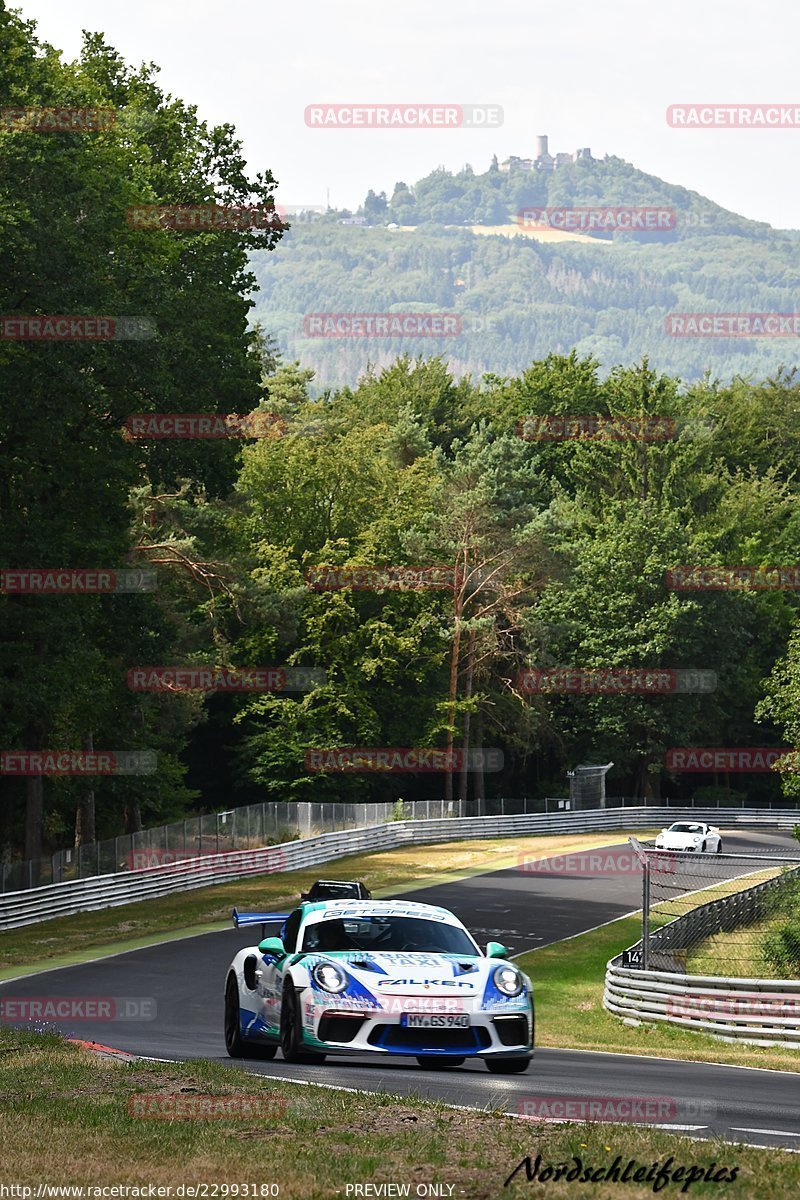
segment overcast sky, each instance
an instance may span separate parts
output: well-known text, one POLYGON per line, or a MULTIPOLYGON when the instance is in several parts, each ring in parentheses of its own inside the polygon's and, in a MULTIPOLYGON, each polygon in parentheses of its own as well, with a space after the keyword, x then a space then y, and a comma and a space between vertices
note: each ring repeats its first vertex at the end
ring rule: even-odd
POLYGON ((408 0, 387 5, 386 0, 306 0, 271 4, 262 0, 26 0, 12 5, 39 22, 39 35, 72 57, 79 51, 82 29, 101 31, 129 62, 156 61, 164 90, 197 104, 201 115, 213 122, 231 121, 239 132, 252 171, 269 168, 280 183, 276 198, 283 204, 325 204, 355 207, 370 189, 391 191, 396 180, 413 182, 440 164, 457 171, 467 162, 482 172, 493 154, 531 156, 535 134, 549 133, 551 152, 589 146, 594 156, 617 154, 647 172, 698 191, 737 213, 781 227, 800 228, 799 129, 681 130, 667 126, 666 106, 683 102, 800 103, 797 59, 800 7, 795 0, 774 0, 762 9, 745 0, 676 0, 654 7, 639 0, 546 2, 539 0, 408 0), (316 102, 496 104, 503 107, 504 123, 494 130, 312 129, 304 123, 305 106, 316 102))

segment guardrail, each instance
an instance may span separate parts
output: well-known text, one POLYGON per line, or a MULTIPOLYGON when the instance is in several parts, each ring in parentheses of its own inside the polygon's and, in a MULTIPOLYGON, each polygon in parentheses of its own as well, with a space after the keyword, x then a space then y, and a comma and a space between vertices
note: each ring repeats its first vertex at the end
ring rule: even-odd
MULTIPOLYGON (((333 861, 344 856, 417 844, 495 837, 574 833, 655 827, 685 815, 699 819, 697 809, 680 810, 645 807, 529 815, 401 821, 329 834, 251 850, 207 855, 172 864, 53 884, 0 896, 0 930, 9 930, 63 916, 127 904, 251 876, 292 871, 333 861)), ((791 828, 800 821, 799 811, 734 810, 727 825, 764 824, 766 814, 772 827, 791 828)))
POLYGON ((725 1040, 772 1046, 778 1044, 800 1050, 800 981, 691 975, 681 976, 668 972, 621 968, 618 957, 608 962, 603 1005, 608 1011, 627 1020, 665 1022, 706 1033, 725 1040))

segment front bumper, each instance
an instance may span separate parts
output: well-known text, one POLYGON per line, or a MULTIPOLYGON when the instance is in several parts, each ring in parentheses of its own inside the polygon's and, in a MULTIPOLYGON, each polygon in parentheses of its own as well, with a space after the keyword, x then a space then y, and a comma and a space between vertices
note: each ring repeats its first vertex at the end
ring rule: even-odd
MULTIPOLYGON (((481 1009, 467 1004, 468 1027, 433 1027, 411 1028, 403 1025, 400 1012, 337 1005, 337 997, 331 996, 320 1001, 319 995, 306 995, 305 990, 301 997, 301 1010, 303 1014, 303 1041, 308 1047, 333 1054, 475 1057, 523 1057, 533 1052, 534 1017, 532 1004, 505 1007, 502 1011, 481 1009)), ((405 1012, 415 1012, 413 998, 407 998, 405 1012)), ((425 1012, 424 997, 416 1011, 425 1012)))

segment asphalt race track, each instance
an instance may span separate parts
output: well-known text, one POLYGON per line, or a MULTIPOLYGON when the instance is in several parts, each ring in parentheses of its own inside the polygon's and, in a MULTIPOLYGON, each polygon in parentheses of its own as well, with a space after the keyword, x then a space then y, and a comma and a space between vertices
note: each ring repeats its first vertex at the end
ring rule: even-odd
MULTIPOLYGON (((539 1049, 527 1074, 503 1078, 490 1075, 479 1062, 444 1071, 423 1070, 411 1059, 329 1058, 325 1064, 313 1066, 249 1060, 244 1069, 286 1079, 441 1099, 447 1102, 531 1115, 538 1100, 557 1101, 615 1098, 665 1098, 657 1125, 703 1137, 719 1134, 733 1141, 776 1146, 800 1151, 800 1089, 796 1074, 662 1059, 567 1050, 539 1049)), ((225 1055, 222 1033, 222 991, 226 969, 235 952, 253 939, 253 931, 232 929, 119 954, 101 961, 44 972, 0 985, 1 996, 145 998, 155 1002, 155 1019, 82 1022, 60 1027, 67 1035, 142 1055, 168 1059, 209 1058, 242 1069, 225 1055)), ((594 874, 580 868, 572 873, 549 874, 511 868, 413 891, 413 899, 445 905, 457 914, 481 942, 499 938, 513 955, 584 931, 640 908, 641 877, 628 874, 594 874)), ((732 852, 797 852, 797 844, 788 832, 741 832, 724 834, 724 850, 732 852)), ((608 850, 616 856, 630 855, 628 844, 608 850)))

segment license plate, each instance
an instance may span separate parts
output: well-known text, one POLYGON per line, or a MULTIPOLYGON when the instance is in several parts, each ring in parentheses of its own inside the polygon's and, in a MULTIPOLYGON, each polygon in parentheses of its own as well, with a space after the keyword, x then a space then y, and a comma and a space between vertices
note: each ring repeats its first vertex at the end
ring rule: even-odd
POLYGON ((400 1025, 405 1027, 412 1028, 469 1028, 469 1015, 435 1014, 406 1014, 401 1015, 400 1025))

